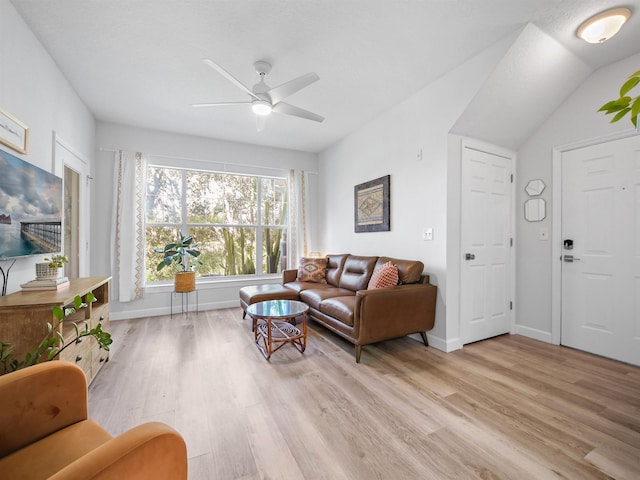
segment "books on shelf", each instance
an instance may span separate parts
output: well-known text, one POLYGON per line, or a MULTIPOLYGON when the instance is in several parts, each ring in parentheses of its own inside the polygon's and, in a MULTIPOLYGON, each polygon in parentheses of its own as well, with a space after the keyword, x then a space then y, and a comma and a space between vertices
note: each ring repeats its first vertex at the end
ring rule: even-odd
POLYGON ((21 285, 22 291, 45 290, 58 290, 66 287, 69 285, 69 281, 67 277, 57 277, 59 278, 47 279, 35 279, 21 285))
POLYGON ((29 285, 43 285, 45 286, 56 285, 68 282, 68 277, 65 276, 61 277, 52 278, 44 279, 39 279, 37 278, 26 283, 20 286, 29 285))

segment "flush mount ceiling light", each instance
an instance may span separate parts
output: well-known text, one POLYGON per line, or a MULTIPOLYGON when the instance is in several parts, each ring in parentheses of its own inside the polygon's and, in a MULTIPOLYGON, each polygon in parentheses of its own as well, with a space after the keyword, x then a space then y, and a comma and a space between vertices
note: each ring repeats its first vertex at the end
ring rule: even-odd
POLYGON ((631 15, 630 9, 626 8, 616 8, 601 13, 594 16, 585 21, 578 29, 577 36, 589 43, 602 43, 614 36, 631 15))
POLYGON ((264 100, 254 100, 251 105, 253 112, 257 115, 261 115, 265 116, 270 114, 272 110, 272 105, 268 102, 264 100))

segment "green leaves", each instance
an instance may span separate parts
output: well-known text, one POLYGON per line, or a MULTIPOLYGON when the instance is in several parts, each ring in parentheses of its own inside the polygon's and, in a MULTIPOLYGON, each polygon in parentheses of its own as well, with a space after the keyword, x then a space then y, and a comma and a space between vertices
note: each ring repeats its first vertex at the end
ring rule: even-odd
POLYGON ((113 340, 112 341, 111 335, 107 332, 102 330, 102 326, 100 322, 98 325, 88 332, 87 331, 87 335, 91 335, 95 337, 99 344, 100 348, 105 349, 103 350, 109 351, 113 340))
POLYGON ((194 257, 196 264, 204 264, 199 258, 201 252, 197 250, 199 244, 194 242, 192 235, 185 235, 181 232, 178 232, 179 238, 177 242, 167 243, 163 249, 157 248, 153 251, 161 254, 165 257, 157 264, 156 271, 161 271, 164 267, 171 266, 174 262, 180 271, 189 271, 193 270, 190 259, 194 257))
POLYGON ((640 76, 635 77, 631 76, 623 85, 620 90, 620 97, 624 97, 628 92, 640 82, 640 76))
POLYGON ((14 345, 0 341, 0 364, 2 367, 4 372, 15 371, 18 367, 18 360, 14 358, 13 353, 14 345))
POLYGON ((640 96, 634 100, 634 101, 632 105, 631 112, 631 120, 635 127, 637 128, 637 119, 638 115, 640 112, 640 96))
POLYGON ((640 111, 640 95, 633 98, 627 94, 640 83, 640 69, 630 76, 620 88, 620 97, 604 104, 598 111, 605 112, 606 115, 615 114, 609 123, 616 123, 630 113, 630 119, 633 125, 637 128, 637 118, 640 111))
POLYGON ((626 114, 632 109, 628 107, 626 108, 625 108, 616 114, 613 118, 610 123, 614 123, 618 121, 626 115, 626 114))

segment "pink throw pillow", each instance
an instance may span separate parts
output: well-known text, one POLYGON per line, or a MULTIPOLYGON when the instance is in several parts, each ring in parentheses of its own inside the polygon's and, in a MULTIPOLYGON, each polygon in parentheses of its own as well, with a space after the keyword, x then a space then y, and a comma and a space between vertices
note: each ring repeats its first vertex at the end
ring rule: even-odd
POLYGON ((375 270, 368 284, 368 289, 374 289, 390 287, 398 284, 399 275, 397 266, 388 261, 379 268, 375 270))
POLYGON ((304 257, 300 259, 300 264, 298 269, 297 278, 298 281, 326 284, 326 270, 328 262, 328 258, 306 258, 304 257))

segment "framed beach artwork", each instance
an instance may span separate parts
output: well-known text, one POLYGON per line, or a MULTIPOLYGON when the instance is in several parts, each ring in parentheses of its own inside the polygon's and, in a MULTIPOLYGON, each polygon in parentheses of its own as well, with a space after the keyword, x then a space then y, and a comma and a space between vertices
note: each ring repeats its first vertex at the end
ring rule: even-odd
POLYGON ((28 144, 29 128, 12 115, 4 110, 0 108, 0 143, 20 153, 27 154, 28 144))
POLYGON ((62 179, 1 149, 0 150, 0 260, 18 257, 61 252, 62 242, 63 185, 62 179))
POLYGON ((355 233, 366 232, 390 231, 390 174, 382 177, 354 186, 354 213, 355 233))

